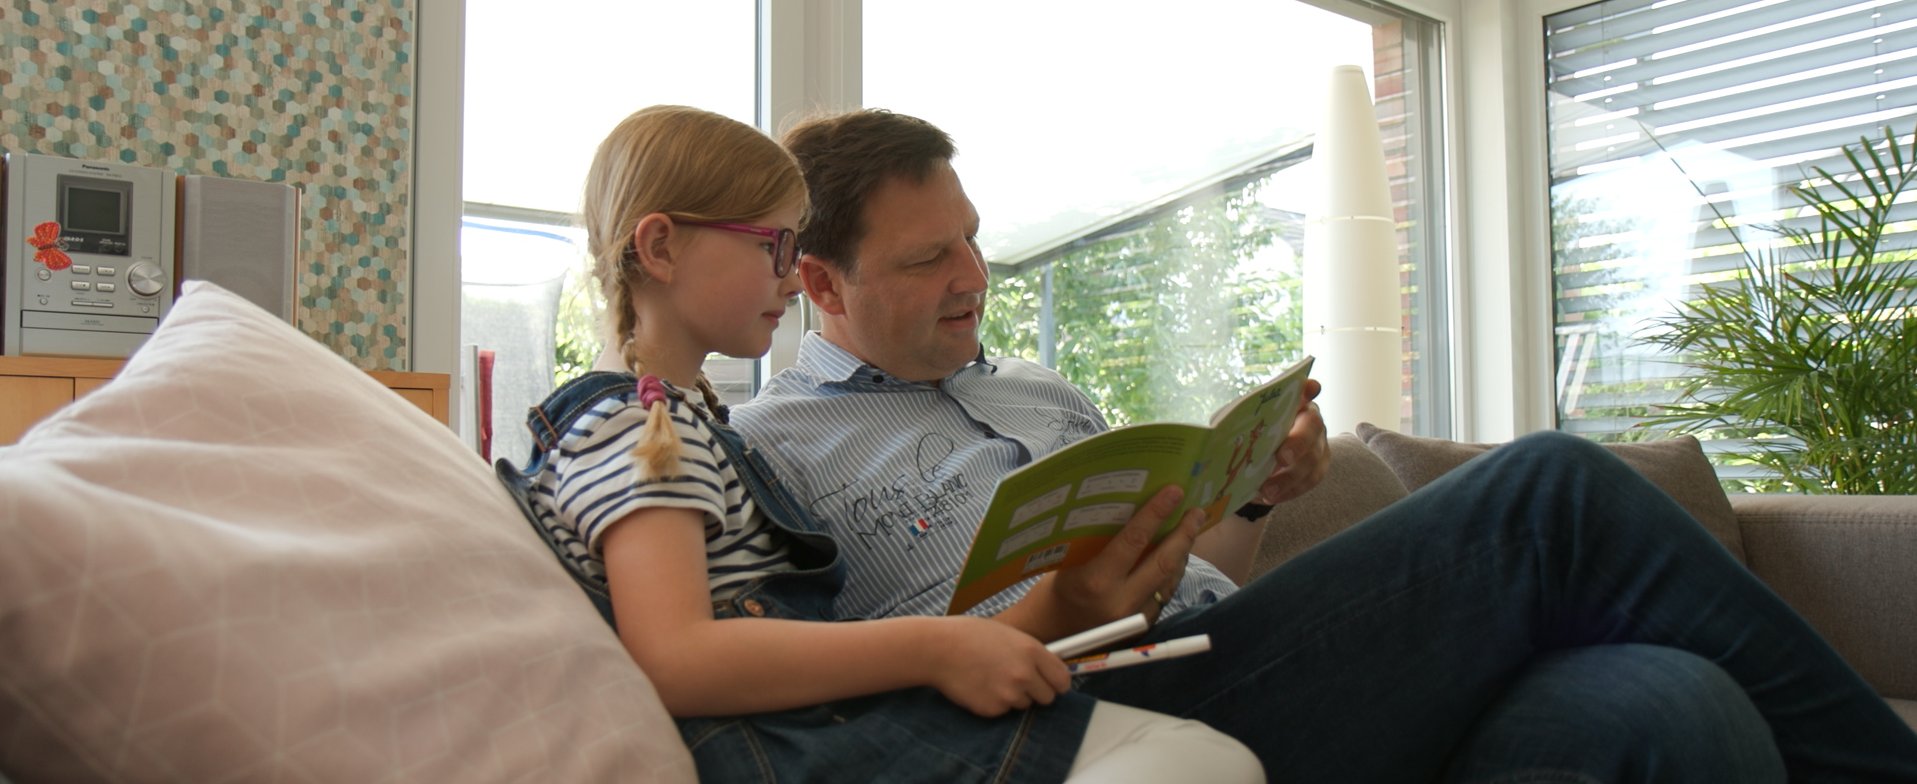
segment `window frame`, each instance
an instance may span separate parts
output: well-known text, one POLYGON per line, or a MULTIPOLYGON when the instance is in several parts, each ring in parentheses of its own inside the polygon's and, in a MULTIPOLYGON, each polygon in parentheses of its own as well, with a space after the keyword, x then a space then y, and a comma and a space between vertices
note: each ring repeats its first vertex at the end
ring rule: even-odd
MULTIPOLYGON (((1431 141, 1443 164, 1442 228, 1425 241, 1443 242, 1447 314, 1443 331, 1429 339, 1448 346, 1450 437, 1487 440, 1551 425, 1548 276, 1530 273, 1512 260, 1544 246, 1542 123, 1541 88, 1542 45, 1535 34, 1545 14, 1582 4, 1560 0, 1399 0, 1390 6, 1427 17, 1440 25, 1437 78, 1444 125, 1431 141), (1508 205, 1530 205, 1514 217, 1508 205), (1462 128, 1487 128, 1466 138, 1462 128), (1527 92, 1525 79, 1539 87, 1527 92)), ((459 229, 464 212, 460 177, 464 42, 463 8, 456 3, 424 3, 419 11, 419 125, 416 141, 414 231, 414 365, 419 371, 457 373, 459 321, 459 229)), ((862 0, 758 0, 757 124, 775 135, 800 113, 860 106, 862 0)), ((761 367, 762 378, 793 363, 802 331, 818 327, 809 303, 781 327, 761 367)), ((1362 0, 1300 0, 1352 16, 1381 6, 1362 0)))

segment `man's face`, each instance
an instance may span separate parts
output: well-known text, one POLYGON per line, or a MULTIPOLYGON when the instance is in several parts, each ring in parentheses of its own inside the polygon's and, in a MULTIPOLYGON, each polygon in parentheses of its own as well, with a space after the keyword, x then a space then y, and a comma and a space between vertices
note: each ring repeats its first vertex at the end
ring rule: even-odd
POLYGON ((824 313, 823 336, 886 373, 908 381, 940 380, 971 362, 979 352, 978 330, 989 273, 975 241, 980 219, 949 164, 940 163, 922 183, 896 176, 880 184, 868 197, 863 214, 865 236, 856 249, 855 274, 850 278, 828 266, 808 260, 807 288, 824 313))

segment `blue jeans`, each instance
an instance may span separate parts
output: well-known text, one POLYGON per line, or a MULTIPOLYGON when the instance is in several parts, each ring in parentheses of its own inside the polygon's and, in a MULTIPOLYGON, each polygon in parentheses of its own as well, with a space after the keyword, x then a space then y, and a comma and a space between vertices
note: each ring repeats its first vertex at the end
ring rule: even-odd
MULTIPOLYGON (((1158 640, 1206 632, 1214 648, 1206 655, 1090 676, 1080 686, 1092 696, 1207 722, 1251 746, 1273 780, 1363 782, 1432 781, 1452 772, 1491 781, 1485 770, 1521 771, 1557 764, 1557 781, 1637 780, 1610 762, 1635 754, 1629 739, 1613 734, 1537 736, 1522 744, 1532 756, 1499 761, 1500 737, 1527 723, 1500 717, 1557 701, 1607 677, 1620 686, 1641 675, 1645 660, 1627 650, 1556 670, 1566 651, 1632 643, 1689 652, 1725 674, 1760 715, 1792 781, 1917 781, 1917 737, 1811 628, 1665 495, 1604 450, 1577 437, 1543 432, 1492 451, 1220 601, 1162 621, 1148 636, 1158 640)), ((1736 697, 1705 679, 1696 689, 1725 703, 1673 718, 1647 689, 1611 688, 1628 725, 1672 720, 1700 722, 1739 712, 1736 697)), ((1674 742, 1662 750, 1677 771, 1723 754, 1674 742)), ((1749 746, 1753 769, 1764 768, 1762 744, 1745 737, 1729 742, 1749 746)))
POLYGON ((1732 782, 1754 784, 1786 781, 1786 773, 1770 730, 1740 686, 1720 668, 1699 656, 1672 648, 1639 644, 1612 644, 1548 653, 1533 662, 1479 719, 1448 765, 1446 784, 1516 784, 1520 782, 1732 782))

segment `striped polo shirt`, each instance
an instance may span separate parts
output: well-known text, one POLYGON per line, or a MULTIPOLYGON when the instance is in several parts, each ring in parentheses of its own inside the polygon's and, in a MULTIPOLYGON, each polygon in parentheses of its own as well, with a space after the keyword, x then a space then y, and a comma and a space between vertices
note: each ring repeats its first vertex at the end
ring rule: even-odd
MULTIPOLYGON (((936 385, 894 378, 813 332, 804 335, 795 365, 777 374, 751 402, 732 408, 731 422, 753 447, 766 454, 780 478, 834 536, 848 560, 849 578, 834 607, 843 618, 942 614, 948 604, 971 540, 999 480, 1015 468, 1108 427, 1087 396, 1049 368, 1014 358, 979 359, 936 385)), ((1228 595, 1236 586, 1212 565, 1194 556, 1175 596, 1168 603, 1166 615, 1228 595)), ((993 615, 1012 605, 1030 589, 1034 577, 967 611, 976 615, 993 615)))
POLYGON ((705 422, 687 408, 698 404, 673 395, 668 411, 680 441, 679 465, 663 475, 641 480, 636 459, 631 454, 650 413, 635 401, 636 391, 608 397, 580 416, 561 438, 535 483, 531 501, 539 520, 594 579, 606 580, 600 545, 608 528, 639 510, 657 506, 696 510, 704 518, 709 584, 715 602, 729 599, 751 579, 792 568, 782 536, 777 537, 746 491, 733 465, 705 422))

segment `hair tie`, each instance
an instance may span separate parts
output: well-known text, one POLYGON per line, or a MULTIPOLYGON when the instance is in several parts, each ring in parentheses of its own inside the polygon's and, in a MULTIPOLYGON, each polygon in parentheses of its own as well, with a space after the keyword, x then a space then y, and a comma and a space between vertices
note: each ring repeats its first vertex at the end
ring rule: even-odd
POLYGON ((667 401, 668 392, 662 380, 655 375, 648 374, 639 378, 637 382, 637 391, 641 405, 649 409, 655 403, 667 401))

